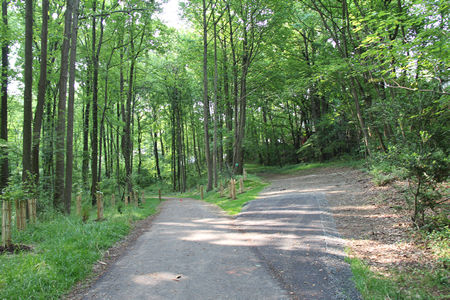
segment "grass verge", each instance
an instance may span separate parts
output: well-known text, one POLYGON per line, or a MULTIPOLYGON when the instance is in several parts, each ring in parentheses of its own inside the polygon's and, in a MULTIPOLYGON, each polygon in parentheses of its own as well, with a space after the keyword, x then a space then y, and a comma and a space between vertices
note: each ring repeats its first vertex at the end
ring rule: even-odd
POLYGON ((156 212, 156 208, 159 203, 158 199, 147 199, 146 204, 139 208, 130 206, 121 209, 123 213, 119 213, 117 209, 106 209, 104 220, 97 222, 92 215, 86 223, 82 222, 81 217, 56 215, 48 216, 42 221, 30 226, 23 232, 13 231, 13 242, 30 245, 34 248, 32 252, 22 252, 11 255, 4 254, 0 256, 0 299, 57 299, 66 292, 77 282, 87 277, 92 271, 93 264, 101 258, 104 252, 115 243, 128 234, 134 222, 143 219, 156 212))
POLYGON ((365 161, 363 160, 334 160, 336 161, 304 163, 282 166, 284 167, 274 166, 265 166, 254 164, 246 164, 246 168, 250 173, 257 174, 261 173, 276 174, 288 174, 324 167, 344 167, 363 168, 365 161))
MULTIPOLYGON (((234 215, 239 213, 244 205, 248 202, 255 199, 268 183, 264 182, 261 178, 249 174, 244 182, 244 192, 240 194, 239 189, 238 183, 237 183, 236 190, 236 199, 232 200, 229 196, 229 189, 227 184, 224 190, 224 195, 222 198, 220 195, 219 190, 215 190, 208 192, 204 194, 204 201, 215 204, 220 207, 230 215, 234 215)), ((196 199, 201 199, 200 191, 197 191, 192 193, 184 194, 183 197, 188 197, 196 199)), ((237 177, 237 181, 239 183, 239 177, 237 177)))
POLYGON ((450 258, 450 230, 447 226, 445 229, 438 232, 428 233, 422 232, 422 237, 423 247, 431 248, 431 250, 437 259, 431 266, 413 266, 399 269, 393 266, 383 274, 376 273, 363 261, 357 258, 348 258, 353 274, 353 279, 357 287, 364 299, 370 300, 401 299, 419 299, 423 300, 434 299, 449 299, 450 293, 450 286, 449 282, 450 274, 449 266, 450 258))

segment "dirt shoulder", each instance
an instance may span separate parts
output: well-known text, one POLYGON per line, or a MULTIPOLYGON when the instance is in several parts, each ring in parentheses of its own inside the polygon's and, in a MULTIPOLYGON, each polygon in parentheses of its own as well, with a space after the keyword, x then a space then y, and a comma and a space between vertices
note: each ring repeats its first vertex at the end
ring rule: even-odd
MULTIPOLYGON (((430 266, 435 259, 429 250, 421 244, 414 240, 411 230, 409 214, 404 212, 405 202, 402 195, 392 186, 378 187, 373 185, 368 175, 358 170, 343 167, 339 168, 323 168, 313 169, 294 174, 282 175, 260 174, 268 180, 275 180, 296 177, 296 188, 306 192, 313 191, 325 192, 339 232, 346 242, 351 251, 350 255, 363 260, 370 265, 373 270, 383 273, 389 273, 393 268, 399 270, 416 266, 430 266)), ((284 188, 289 189, 289 185, 284 188)))

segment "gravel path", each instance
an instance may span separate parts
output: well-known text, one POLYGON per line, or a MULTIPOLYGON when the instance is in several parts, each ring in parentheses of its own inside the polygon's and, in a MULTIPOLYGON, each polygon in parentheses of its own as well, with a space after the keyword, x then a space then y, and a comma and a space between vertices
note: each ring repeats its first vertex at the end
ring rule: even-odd
POLYGON ((249 203, 236 218, 227 217, 216 207, 198 200, 178 199, 167 200, 163 205, 161 213, 155 217, 150 228, 137 241, 94 285, 87 293, 83 299, 361 299, 351 280, 351 270, 344 260, 343 243, 338 234, 333 218, 329 212, 323 186, 314 186, 314 177, 310 188, 300 187, 300 177, 272 179, 272 185, 265 189, 259 198, 249 203))

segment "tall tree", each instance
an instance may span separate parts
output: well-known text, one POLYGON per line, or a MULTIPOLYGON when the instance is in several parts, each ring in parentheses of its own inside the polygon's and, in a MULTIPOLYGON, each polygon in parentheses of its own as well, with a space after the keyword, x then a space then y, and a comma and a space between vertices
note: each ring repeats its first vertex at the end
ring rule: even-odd
POLYGON ((208 84, 208 27, 207 14, 208 8, 206 4, 206 0, 202 0, 202 14, 203 36, 203 115, 204 121, 205 154, 207 169, 208 181, 206 190, 208 191, 212 190, 213 182, 213 169, 210 150, 209 139, 209 111, 208 84))
POLYGON ((41 38, 40 73, 40 77, 38 85, 38 91, 37 102, 33 124, 33 128, 32 155, 31 153, 32 161, 32 167, 31 169, 36 183, 39 183, 39 160, 40 138, 42 124, 47 84, 47 69, 48 35, 48 24, 49 0, 42 0, 42 15, 41 38))
POLYGON ((26 0, 25 5, 25 54, 24 77, 24 107, 23 130, 23 149, 22 164, 23 168, 22 175, 22 181, 29 181, 29 173, 31 170, 31 159, 32 129, 32 81, 33 55, 32 51, 33 37, 33 0, 26 0))
POLYGON ((67 113, 67 128, 66 151, 66 164, 64 198, 65 213, 70 215, 72 192, 73 157, 73 134, 74 112, 75 84, 75 66, 77 50, 78 21, 78 14, 79 0, 74 0, 73 15, 71 35, 70 55, 69 72, 69 93, 67 113))
POLYGON ((64 159, 66 121, 66 106, 68 73, 69 51, 72 20, 73 0, 66 0, 66 6, 64 28, 64 36, 61 51, 61 64, 59 80, 59 95, 57 111, 56 139, 55 144, 56 155, 55 156, 55 186, 53 203, 55 208, 58 210, 63 211, 64 190, 65 161, 64 159))
MULTIPOLYGON (((8 112, 7 108, 8 104, 8 59, 9 45, 7 9, 8 7, 8 0, 2 0, 2 31, 1 50, 2 54, 1 83, 1 107, 0 116, 1 120, 0 129, 0 138, 4 142, 8 142, 8 112)), ((7 186, 9 177, 8 151, 6 149, 6 145, 2 145, 0 153, 1 157, 0 158, 0 191, 7 186)))

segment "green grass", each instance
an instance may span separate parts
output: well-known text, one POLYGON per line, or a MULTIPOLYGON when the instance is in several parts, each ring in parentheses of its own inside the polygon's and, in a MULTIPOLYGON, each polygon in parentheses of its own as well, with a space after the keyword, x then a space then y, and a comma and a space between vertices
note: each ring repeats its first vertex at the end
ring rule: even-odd
MULTIPOLYGON (((237 180, 236 187, 236 200, 232 200, 229 196, 229 190, 227 185, 225 190, 225 183, 224 186, 224 197, 220 197, 219 190, 214 190, 204 194, 204 201, 215 204, 220 207, 230 215, 234 215, 239 213, 244 205, 248 202, 256 198, 258 195, 268 183, 264 182, 261 178, 249 174, 247 178, 244 182, 244 193, 239 194, 239 180, 237 180)), ((197 199, 201 199, 200 193, 197 191, 189 193, 183 194, 183 197, 188 197, 197 199)))
POLYGON ((334 161, 320 162, 304 163, 288 165, 282 167, 276 166, 265 166, 254 164, 246 164, 246 168, 248 172, 255 174, 261 173, 278 174, 288 174, 324 167, 345 167, 362 168, 365 162, 364 160, 332 160, 334 161))
POLYGON ((437 258, 432 267, 428 266, 399 269, 394 266, 384 275, 373 272, 362 260, 355 258, 348 259, 353 273, 353 279, 357 287, 364 299, 370 300, 399 299, 449 299, 450 293, 450 288, 449 281, 450 271, 448 267, 450 260, 450 231, 448 227, 441 231, 430 233, 423 233, 423 238, 426 243, 423 247, 429 247, 437 258))
POLYGON ((33 251, 17 253, 13 255, 0 254, 0 299, 57 299, 69 290, 77 282, 85 278, 91 274, 93 264, 102 257, 103 253, 116 242, 128 234, 134 222, 155 213, 159 201, 155 199, 147 199, 146 204, 141 208, 136 208, 131 205, 123 209, 121 214, 115 209, 106 209, 103 221, 98 222, 94 220, 95 212, 91 212, 91 217, 86 223, 82 222, 80 217, 72 216, 53 215, 45 217, 43 221, 31 226, 22 232, 13 231, 13 242, 33 246, 33 251))

